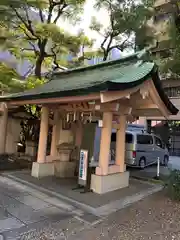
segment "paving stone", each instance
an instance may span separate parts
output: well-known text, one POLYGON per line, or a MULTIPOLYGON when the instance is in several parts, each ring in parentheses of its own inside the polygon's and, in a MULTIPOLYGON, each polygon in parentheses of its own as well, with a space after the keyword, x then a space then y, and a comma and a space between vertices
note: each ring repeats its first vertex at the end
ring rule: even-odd
POLYGON ((90 213, 85 213, 84 215, 80 216, 80 220, 81 219, 86 222, 91 224, 100 220, 100 218, 90 213))
POLYGON ((20 196, 16 198, 19 201, 23 203, 28 206, 32 207, 33 209, 37 210, 49 207, 50 205, 51 207, 50 203, 44 201, 38 198, 31 195, 23 195, 25 196, 20 196))
POLYGON ((45 200, 50 197, 48 195, 41 192, 37 190, 31 189, 30 193, 32 193, 30 194, 40 199, 43 199, 45 200))
POLYGON ((16 209, 10 210, 11 214, 24 223, 28 224, 38 222, 43 220, 47 218, 43 213, 34 211, 34 210, 26 208, 22 209, 16 209))
POLYGON ((28 195, 30 194, 28 192, 16 190, 8 189, 6 193, 5 194, 13 198, 16 198, 28 195))
POLYGON ((5 218, 7 219, 0 220, 0 232, 1 232, 14 229, 16 228, 20 228, 20 227, 24 226, 24 224, 16 219, 14 218, 5 218))
POLYGON ((1 207, 0 210, 0 220, 2 220, 9 217, 9 214, 7 210, 1 207))
POLYGON ((58 207, 63 208, 61 209, 73 210, 74 208, 72 205, 68 204, 63 201, 59 200, 61 199, 51 197, 49 198, 48 198, 45 200, 51 204, 56 205, 58 207))
POLYGON ((0 240, 4 240, 4 236, 0 234, 0 240))
POLYGON ((12 198, 12 197, 5 195, 1 193, 0 196, 0 206, 4 207, 4 208, 9 206, 13 204, 15 205, 19 203, 18 202, 17 200, 12 198))
POLYGON ((3 234, 6 240, 62 240, 68 239, 69 236, 73 235, 86 225, 74 218, 65 217, 64 219, 60 221, 52 220, 51 221, 47 220, 35 224, 31 224, 9 232, 4 232, 3 234), (65 235, 65 239, 61 238, 64 237, 65 235))
POLYGON ((29 224, 39 222, 44 220, 47 219, 48 216, 46 216, 41 213, 35 211, 33 212, 29 212, 29 213, 27 212, 22 214, 18 216, 18 220, 19 219, 26 224, 29 224))
POLYGON ((52 207, 49 207, 42 209, 37 212, 39 212, 43 213, 45 215, 50 215, 53 214, 51 215, 56 214, 63 214, 67 213, 65 210, 58 208, 54 206, 50 206, 52 207))
POLYGON ((7 210, 10 214, 18 219, 24 223, 28 224, 31 223, 40 221, 45 219, 46 217, 42 214, 38 212, 37 212, 31 207, 17 201, 15 202, 17 203, 10 204, 7 208, 7 210))
POLYGON ((51 220, 53 219, 54 220, 59 221, 67 217, 69 217, 73 215, 59 208, 55 207, 48 207, 48 208, 40 210, 41 211, 36 211, 41 215, 42 215, 51 220))
POLYGON ((72 211, 72 215, 73 214, 80 216, 84 215, 84 211, 79 209, 76 209, 72 211))

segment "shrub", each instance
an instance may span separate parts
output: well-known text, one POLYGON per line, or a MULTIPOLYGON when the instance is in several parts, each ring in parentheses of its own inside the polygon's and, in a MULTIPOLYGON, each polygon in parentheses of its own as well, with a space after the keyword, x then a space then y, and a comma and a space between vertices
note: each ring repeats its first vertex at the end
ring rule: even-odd
POLYGON ((167 191, 168 196, 173 200, 177 200, 180 201, 180 170, 172 170, 168 178, 165 186, 167 191))

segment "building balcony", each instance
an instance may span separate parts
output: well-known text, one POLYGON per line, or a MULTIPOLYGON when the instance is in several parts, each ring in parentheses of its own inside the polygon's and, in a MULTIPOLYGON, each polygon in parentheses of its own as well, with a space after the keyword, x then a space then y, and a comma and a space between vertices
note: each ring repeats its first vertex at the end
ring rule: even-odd
POLYGON ((175 0, 171 0, 171 1, 163 3, 162 5, 157 5, 159 6, 154 7, 154 23, 161 21, 163 21, 167 19, 170 19, 171 17, 175 17, 179 15, 180 13, 180 5, 179 1, 175 0))
POLYGON ((161 2, 163 3, 159 5, 154 7, 155 14, 156 13, 179 13, 180 8, 180 4, 178 0, 171 0, 167 1, 161 2))
POLYGON ((157 55, 159 54, 161 58, 165 58, 169 57, 172 53, 172 52, 173 47, 170 41, 168 40, 164 41, 158 42, 156 44, 156 47, 155 45, 152 49, 151 47, 151 52, 153 55, 157 55))

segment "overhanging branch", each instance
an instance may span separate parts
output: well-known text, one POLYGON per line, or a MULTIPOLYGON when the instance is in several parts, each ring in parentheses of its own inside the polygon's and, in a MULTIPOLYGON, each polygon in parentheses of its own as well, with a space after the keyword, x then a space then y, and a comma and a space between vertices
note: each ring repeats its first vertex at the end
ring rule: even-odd
POLYGON ((56 24, 62 14, 64 9, 68 6, 65 2, 61 8, 61 5, 59 5, 57 14, 54 20, 55 25, 56 24))
POLYGON ((35 37, 39 39, 39 38, 35 33, 33 29, 31 21, 29 20, 26 22, 16 9, 11 5, 10 8, 11 6, 11 8, 15 13, 18 18, 25 26, 30 33, 35 37))

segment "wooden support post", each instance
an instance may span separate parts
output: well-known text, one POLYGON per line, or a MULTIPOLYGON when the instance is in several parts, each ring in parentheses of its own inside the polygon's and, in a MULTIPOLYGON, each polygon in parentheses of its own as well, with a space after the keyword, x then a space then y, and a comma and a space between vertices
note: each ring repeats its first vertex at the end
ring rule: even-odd
POLYGON ((104 112, 103 115, 103 125, 101 133, 100 151, 99 160, 99 166, 96 170, 96 174, 99 175, 108 175, 108 171, 110 156, 110 148, 112 129, 112 122, 113 114, 110 112, 104 112))
POLYGON ((119 118, 119 129, 117 129, 116 138, 116 165, 120 166, 119 167, 120 172, 124 172, 125 170, 125 142, 126 126, 126 117, 125 115, 121 115, 119 118))
POLYGON ((3 114, 0 121, 0 135, 1 133, 0 142, 0 154, 4 154, 6 149, 6 145, 7 133, 8 117, 8 109, 6 104, 4 103, 2 103, 3 107, 3 114))
POLYGON ((46 151, 47 145, 48 129, 48 125, 49 113, 49 109, 46 107, 42 107, 41 116, 40 132, 39 139, 38 151, 37 162, 40 163, 45 163, 46 159, 46 151))

